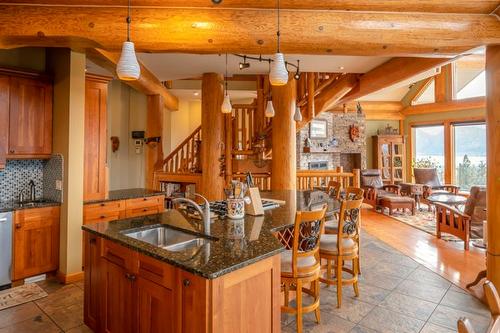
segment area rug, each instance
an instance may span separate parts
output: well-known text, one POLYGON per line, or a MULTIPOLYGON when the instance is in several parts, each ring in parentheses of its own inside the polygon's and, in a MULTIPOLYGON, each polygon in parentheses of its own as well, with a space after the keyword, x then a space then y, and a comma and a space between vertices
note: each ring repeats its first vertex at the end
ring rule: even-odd
MULTIPOLYGON (((407 211, 403 213, 399 211, 394 211, 391 217, 401 222, 435 236, 437 235, 436 228, 435 212, 429 212, 426 205, 422 204, 421 206, 421 210, 416 209, 414 217, 407 211)), ((462 240, 450 234, 442 233, 441 239, 447 241, 462 242, 462 240)), ((384 210, 384 214, 388 215, 388 210, 384 210)))
POLYGON ((36 300, 46 297, 48 294, 40 287, 36 284, 32 283, 24 285, 1 291, 0 292, 0 310, 2 310, 19 305, 36 300))

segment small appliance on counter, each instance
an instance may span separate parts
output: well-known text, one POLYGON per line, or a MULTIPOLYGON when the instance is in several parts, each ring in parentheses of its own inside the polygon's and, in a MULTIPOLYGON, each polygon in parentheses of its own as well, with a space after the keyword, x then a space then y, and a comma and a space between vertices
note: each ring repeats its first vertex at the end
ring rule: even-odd
POLYGON ((10 288, 11 284, 12 251, 12 212, 5 213, 0 213, 0 290, 3 289, 10 288))

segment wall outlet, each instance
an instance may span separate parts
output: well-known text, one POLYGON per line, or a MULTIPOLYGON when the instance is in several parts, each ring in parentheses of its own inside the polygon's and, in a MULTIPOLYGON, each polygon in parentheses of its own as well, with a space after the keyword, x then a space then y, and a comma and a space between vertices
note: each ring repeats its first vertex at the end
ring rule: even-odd
POLYGON ((61 191, 63 186, 62 181, 63 180, 56 180, 55 184, 55 188, 56 190, 60 190, 61 191))

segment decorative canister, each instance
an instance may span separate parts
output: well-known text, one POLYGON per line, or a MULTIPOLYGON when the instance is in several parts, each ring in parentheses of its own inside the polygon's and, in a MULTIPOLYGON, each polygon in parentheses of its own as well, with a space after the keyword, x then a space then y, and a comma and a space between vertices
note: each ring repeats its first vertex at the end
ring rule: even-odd
POLYGON ((245 214, 245 203, 243 198, 238 198, 236 199, 227 199, 227 217, 231 219, 240 219, 244 218, 245 214))

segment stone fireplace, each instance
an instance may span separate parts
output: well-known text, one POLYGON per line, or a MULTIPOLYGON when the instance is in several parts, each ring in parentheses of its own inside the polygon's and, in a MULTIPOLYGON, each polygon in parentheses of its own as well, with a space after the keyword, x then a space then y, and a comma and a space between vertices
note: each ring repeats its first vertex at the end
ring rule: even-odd
POLYGON ((338 166, 342 166, 345 171, 352 171, 352 169, 362 169, 366 168, 366 149, 365 126, 365 115, 352 112, 343 113, 324 112, 314 119, 321 119, 327 121, 327 137, 323 139, 310 139, 310 147, 306 148, 306 141, 309 137, 309 126, 304 127, 297 135, 297 168, 303 170, 313 169, 317 170, 324 169, 334 170, 338 166), (359 127, 359 137, 351 141, 349 131, 351 125, 359 127))

